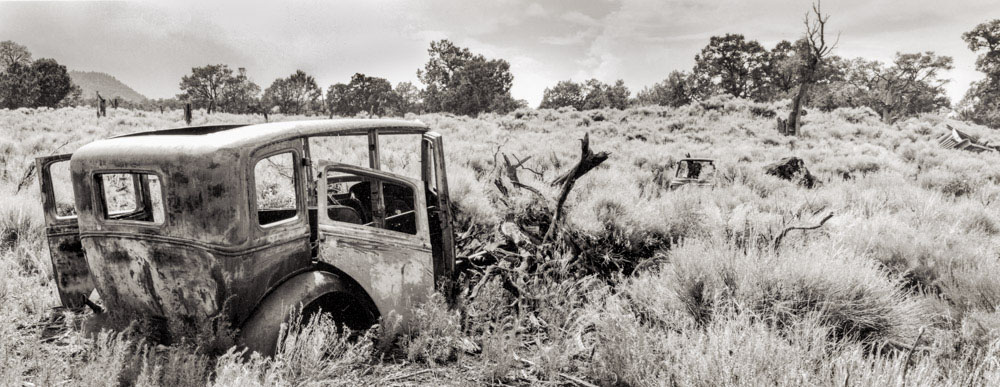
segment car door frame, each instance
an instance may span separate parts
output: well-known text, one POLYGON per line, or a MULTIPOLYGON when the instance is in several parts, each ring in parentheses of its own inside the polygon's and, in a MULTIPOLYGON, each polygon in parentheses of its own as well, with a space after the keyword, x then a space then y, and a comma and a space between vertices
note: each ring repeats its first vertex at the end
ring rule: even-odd
MULTIPOLYGON (((36 168, 44 217, 46 237, 53 269, 53 276, 62 305, 71 309, 83 308, 88 302, 90 296, 95 289, 94 281, 81 243, 78 220, 79 212, 75 211, 74 215, 65 217, 57 215, 57 206, 51 174, 51 166, 60 162, 70 162, 72 155, 71 153, 36 158, 36 168)), ((75 194, 73 201, 76 209, 75 194)))
POLYGON ((421 146, 422 178, 427 184, 427 189, 431 190, 431 185, 433 181, 433 193, 437 196, 436 211, 437 226, 441 238, 435 254, 435 279, 439 287, 445 282, 453 280, 455 260, 455 235, 453 227, 453 216, 449 192, 442 137, 439 133, 431 131, 422 135, 421 146))

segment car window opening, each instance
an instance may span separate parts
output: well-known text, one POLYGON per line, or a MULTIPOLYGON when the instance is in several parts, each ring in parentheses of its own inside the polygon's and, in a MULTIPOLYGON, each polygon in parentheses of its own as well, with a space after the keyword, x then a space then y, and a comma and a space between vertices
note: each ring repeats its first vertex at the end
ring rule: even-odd
POLYGON ((289 151, 264 158, 255 163, 254 176, 258 224, 264 226, 295 218, 298 213, 298 195, 295 182, 295 158, 293 153, 289 151))
POLYGON ((380 228, 415 235, 417 230, 416 222, 414 190, 409 186, 377 178, 336 171, 330 171, 327 176, 327 215, 333 221, 380 228), (376 190, 381 186, 382 196, 381 204, 376 199, 376 190))
POLYGON ((70 162, 67 158, 66 160, 56 162, 49 164, 48 171, 52 189, 52 193, 55 205, 55 215, 61 219, 67 219, 76 218, 76 213, 72 181, 70 169, 70 162))
POLYGON ((131 173, 109 173, 97 174, 96 178, 100 192, 98 196, 101 200, 102 213, 105 220, 146 222, 158 224, 162 224, 164 219, 163 200, 160 180, 156 174, 133 172, 131 173))

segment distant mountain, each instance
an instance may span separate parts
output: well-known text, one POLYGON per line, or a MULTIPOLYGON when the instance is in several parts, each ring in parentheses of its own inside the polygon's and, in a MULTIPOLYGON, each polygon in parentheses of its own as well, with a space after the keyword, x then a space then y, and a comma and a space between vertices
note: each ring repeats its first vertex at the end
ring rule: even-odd
POLYGON ((81 97, 85 99, 91 99, 95 98, 95 92, 99 92, 101 96, 107 99, 111 99, 117 97, 136 103, 145 101, 146 97, 137 92, 111 75, 99 72, 71 71, 69 73, 73 83, 82 89, 82 93, 81 97))

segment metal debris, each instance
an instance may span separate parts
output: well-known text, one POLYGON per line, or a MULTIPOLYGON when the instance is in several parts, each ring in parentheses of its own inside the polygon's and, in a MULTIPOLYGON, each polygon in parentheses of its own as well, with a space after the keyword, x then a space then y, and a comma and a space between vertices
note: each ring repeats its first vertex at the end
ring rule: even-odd
POLYGON ((950 132, 941 136, 938 140, 940 146, 946 149, 956 149, 970 151, 976 153, 980 153, 990 151, 996 151, 995 148, 988 146, 984 143, 980 143, 973 137, 948 125, 950 132))

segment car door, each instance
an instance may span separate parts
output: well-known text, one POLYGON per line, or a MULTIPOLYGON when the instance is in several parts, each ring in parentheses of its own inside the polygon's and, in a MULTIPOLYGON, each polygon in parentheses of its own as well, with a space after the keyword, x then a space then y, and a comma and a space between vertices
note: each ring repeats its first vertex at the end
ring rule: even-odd
POLYGON ((452 226, 452 215, 444 157, 442 136, 434 131, 423 134, 421 152, 423 170, 422 171, 422 178, 426 186, 430 236, 432 242, 435 265, 435 279, 440 286, 443 279, 451 279, 453 275, 455 259, 454 244, 454 232, 452 226))
POLYGON ((426 300, 434 288, 434 263, 431 252, 424 187, 420 181, 382 171, 343 164, 323 165, 318 192, 318 260, 334 267, 356 281, 372 299, 383 317, 393 313, 401 317, 404 323, 410 319, 413 308, 426 300))
POLYGON ((54 278, 60 299, 64 306, 71 309, 82 308, 94 289, 93 279, 81 244, 73 193, 73 181, 70 174, 70 163, 71 153, 53 156, 36 158, 36 164, 45 222, 46 237, 53 267, 54 278))

